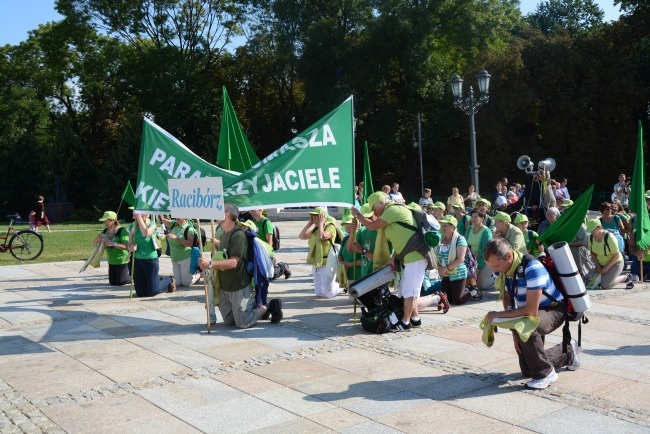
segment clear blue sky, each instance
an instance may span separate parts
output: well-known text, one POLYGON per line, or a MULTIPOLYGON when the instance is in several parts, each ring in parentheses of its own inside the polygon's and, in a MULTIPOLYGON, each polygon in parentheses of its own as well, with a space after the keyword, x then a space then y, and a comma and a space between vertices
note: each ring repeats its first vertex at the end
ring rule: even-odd
MULTIPOLYGON (((43 24, 52 21, 57 21, 63 18, 54 9, 55 0, 0 0, 0 45, 10 44, 15 45, 27 39, 29 30, 37 29, 39 24, 43 24)), ((605 11, 605 18, 607 21, 616 20, 620 14, 617 7, 613 6, 613 0, 596 0, 596 3, 605 11)), ((535 10, 539 0, 521 0, 521 10, 525 15, 535 10)))

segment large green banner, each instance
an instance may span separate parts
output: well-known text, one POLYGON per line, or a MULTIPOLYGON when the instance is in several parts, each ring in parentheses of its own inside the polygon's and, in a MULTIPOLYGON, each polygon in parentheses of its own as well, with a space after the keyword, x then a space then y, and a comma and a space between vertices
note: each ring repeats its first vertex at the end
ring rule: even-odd
POLYGON ((223 185, 227 185, 234 180, 240 174, 219 168, 203 160, 170 134, 149 120, 144 119, 138 174, 137 187, 135 193, 137 202, 134 206, 135 210, 155 214, 169 214, 168 179, 186 178, 222 177, 223 185))
POLYGON ((238 177, 232 183, 224 182, 225 203, 234 203, 242 210, 262 208, 276 208, 310 206, 339 206, 348 207, 354 205, 354 166, 353 99, 351 95, 345 102, 238 177))

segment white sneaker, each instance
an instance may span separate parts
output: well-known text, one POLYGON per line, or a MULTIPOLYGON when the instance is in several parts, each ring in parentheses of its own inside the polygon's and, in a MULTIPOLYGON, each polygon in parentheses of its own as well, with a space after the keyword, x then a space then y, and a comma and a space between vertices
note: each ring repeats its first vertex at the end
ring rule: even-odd
POLYGON ((573 361, 572 363, 566 366, 566 369, 570 371, 574 371, 578 369, 580 366, 580 349, 576 340, 575 339, 571 339, 570 345, 571 345, 573 352, 574 356, 573 361))
POLYGON ((545 389, 558 379, 558 376, 553 367, 551 373, 547 377, 540 379, 533 379, 526 383, 526 387, 533 389, 545 389))

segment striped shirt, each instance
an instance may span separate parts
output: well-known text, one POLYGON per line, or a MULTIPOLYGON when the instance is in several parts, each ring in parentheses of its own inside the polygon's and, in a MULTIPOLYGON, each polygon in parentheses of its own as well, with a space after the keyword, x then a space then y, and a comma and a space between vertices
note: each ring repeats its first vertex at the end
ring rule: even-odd
POLYGON ((506 289, 510 295, 516 290, 515 297, 515 307, 518 308, 526 305, 526 301, 527 290, 537 290, 542 289, 543 291, 540 301, 539 308, 545 308, 557 301, 563 300, 563 296, 559 290, 554 284, 552 279, 543 264, 537 260, 532 260, 526 266, 524 273, 521 266, 518 267, 515 275, 516 279, 516 285, 513 285, 513 279, 509 277, 506 278, 506 289), (552 296, 554 299, 548 297, 543 293, 545 292, 552 296))

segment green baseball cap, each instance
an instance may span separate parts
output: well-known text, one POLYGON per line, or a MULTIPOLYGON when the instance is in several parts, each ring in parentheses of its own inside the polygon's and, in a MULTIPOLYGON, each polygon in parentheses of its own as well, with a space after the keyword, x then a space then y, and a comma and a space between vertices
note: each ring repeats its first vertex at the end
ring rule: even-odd
POLYGON ((368 197, 368 202, 366 202, 370 205, 371 209, 377 203, 388 198, 388 197, 384 192, 380 191, 379 191, 372 194, 368 197))
POLYGON ((494 217, 495 220, 499 220, 510 224, 511 220, 510 216, 506 213, 502 211, 497 211, 496 215, 494 217))
POLYGON ((318 215, 323 214, 328 215, 328 212, 326 207, 317 207, 313 210, 308 212, 309 214, 318 215))

